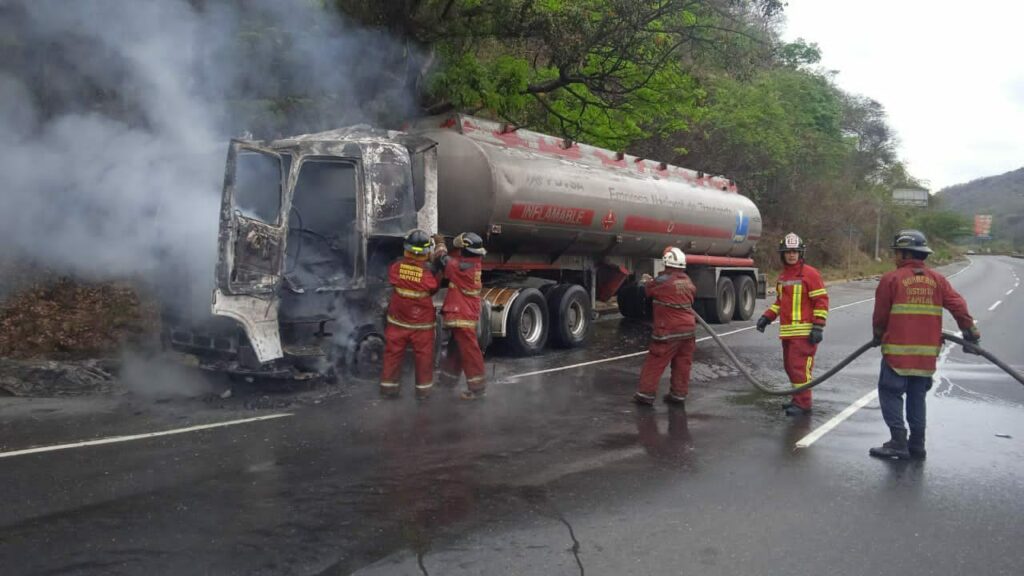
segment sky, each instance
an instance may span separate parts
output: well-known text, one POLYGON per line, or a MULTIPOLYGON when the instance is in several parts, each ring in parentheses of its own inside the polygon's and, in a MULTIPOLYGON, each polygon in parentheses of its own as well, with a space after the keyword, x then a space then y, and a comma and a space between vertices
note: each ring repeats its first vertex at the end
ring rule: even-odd
POLYGON ((943 0, 787 0, 784 39, 791 41, 800 37, 821 47, 823 69, 838 71, 834 81, 845 91, 866 96, 882 103, 899 140, 899 154, 915 177, 928 181, 933 192, 944 187, 1024 167, 1024 2, 1009 0, 974 0, 970 2, 943 0))

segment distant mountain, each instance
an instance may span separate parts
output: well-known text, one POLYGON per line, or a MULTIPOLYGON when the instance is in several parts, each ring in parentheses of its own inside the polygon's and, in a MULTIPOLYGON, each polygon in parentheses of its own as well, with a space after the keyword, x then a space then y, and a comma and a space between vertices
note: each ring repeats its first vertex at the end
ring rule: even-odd
POLYGON ((972 221, 975 214, 988 214, 993 216, 991 233, 995 239, 1012 241, 1018 245, 1024 244, 1024 167, 1001 175, 982 178, 945 188, 936 193, 943 207, 970 217, 972 221))

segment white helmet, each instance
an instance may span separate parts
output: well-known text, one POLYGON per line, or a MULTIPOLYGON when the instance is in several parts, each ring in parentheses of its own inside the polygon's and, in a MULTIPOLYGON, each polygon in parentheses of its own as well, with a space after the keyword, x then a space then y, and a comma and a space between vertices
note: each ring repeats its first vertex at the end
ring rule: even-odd
POLYGON ((665 249, 662 259, 666 267, 682 269, 686 269, 686 258, 684 252, 680 249, 671 245, 665 249))

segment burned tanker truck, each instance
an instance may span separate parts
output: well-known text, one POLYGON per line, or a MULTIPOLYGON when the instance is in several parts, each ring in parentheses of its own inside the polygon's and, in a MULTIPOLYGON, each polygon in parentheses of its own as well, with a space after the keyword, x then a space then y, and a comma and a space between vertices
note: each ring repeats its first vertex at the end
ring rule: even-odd
POLYGON ((757 297, 764 297, 765 282, 750 258, 762 230, 759 209, 726 179, 462 115, 422 119, 398 132, 359 126, 265 142, 237 140, 230 145, 222 199, 218 261, 212 311, 231 329, 210 335, 172 327, 165 338, 174 349, 197 356, 202 367, 231 374, 285 378, 308 378, 328 374, 374 375, 383 350, 383 329, 389 293, 387 265, 402 254, 402 236, 413 227, 450 236, 470 230, 485 238, 484 299, 479 335, 485 346, 493 337, 518 356, 541 353, 547 346, 582 347, 597 316, 594 305, 615 299, 623 317, 641 319, 651 312, 637 278, 662 271, 661 255, 668 244, 680 247, 687 253, 688 271, 698 288, 698 311, 711 322, 750 319, 757 297))

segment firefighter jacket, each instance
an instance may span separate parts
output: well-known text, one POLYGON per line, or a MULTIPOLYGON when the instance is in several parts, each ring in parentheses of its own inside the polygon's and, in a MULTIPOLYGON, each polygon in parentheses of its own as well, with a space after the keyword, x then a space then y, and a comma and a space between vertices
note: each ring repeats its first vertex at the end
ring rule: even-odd
POLYGON ((949 310, 963 332, 981 337, 963 298, 942 275, 930 269, 920 260, 902 260, 896 269, 883 275, 876 290, 873 324, 874 335, 882 338, 882 354, 889 366, 898 374, 905 376, 932 376, 936 367, 936 360, 941 348, 942 308, 949 310))
POLYGON ((441 257, 445 277, 449 280, 449 287, 443 304, 444 326, 451 328, 471 328, 476 329, 480 314, 480 300, 482 289, 481 273, 482 265, 479 257, 462 255, 456 256, 446 255, 441 257))
POLYGON ((813 326, 824 327, 828 316, 829 302, 825 285, 817 269, 807 264, 802 259, 795 264, 785 266, 776 285, 776 300, 764 314, 769 320, 779 319, 780 339, 796 338, 805 338, 809 336, 813 326))
POLYGON ((389 281, 394 289, 389 305, 387 315, 387 322, 403 328, 421 330, 433 330, 435 325, 435 310, 431 296, 439 289, 440 282, 431 269, 429 262, 408 257, 404 257, 391 265, 389 269, 389 281))
POLYGON ((692 306, 696 293, 696 287, 686 273, 681 270, 667 270, 645 285, 645 294, 651 299, 654 319, 652 339, 659 341, 692 338, 695 333, 695 318, 692 306))

